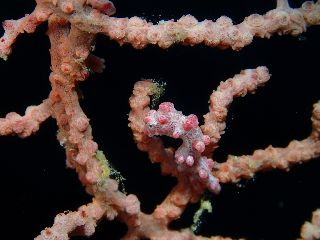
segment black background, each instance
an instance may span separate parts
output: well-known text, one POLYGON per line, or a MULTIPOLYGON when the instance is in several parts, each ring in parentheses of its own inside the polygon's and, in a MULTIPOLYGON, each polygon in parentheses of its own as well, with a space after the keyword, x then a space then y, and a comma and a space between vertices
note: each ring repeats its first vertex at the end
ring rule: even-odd
MULTIPOLYGON (((213 158, 222 163, 228 154, 239 155, 252 153, 254 149, 264 148, 270 145, 284 147, 292 139, 302 139, 308 136, 311 130, 310 117, 313 104, 320 98, 319 79, 320 27, 310 27, 301 37, 275 36, 270 39, 255 39, 253 43, 240 51, 212 49, 201 45, 193 47, 174 46, 166 51, 152 45, 143 50, 136 50, 129 46, 121 46, 101 35, 97 40, 96 54, 106 59, 107 68, 103 74, 95 74, 80 86, 84 96, 81 104, 91 123, 95 139, 108 158, 127 180, 126 187, 127 192, 136 194, 140 199, 143 211, 150 213, 163 199, 175 183, 173 178, 160 176, 159 166, 151 164, 146 155, 136 149, 130 130, 127 126, 128 100, 134 83, 142 78, 153 78, 167 83, 167 91, 162 100, 174 102, 177 109, 183 111, 185 115, 193 113, 200 117, 207 112, 209 96, 219 83, 244 69, 264 65, 268 67, 272 75, 271 80, 254 94, 236 100, 231 106, 227 121, 227 129, 213 158)), ((0 229, 2 239, 31 239, 47 226, 51 225, 56 214, 65 210, 73 210, 91 200, 80 185, 75 173, 65 167, 65 154, 55 137, 57 129, 54 120, 50 119, 44 123, 37 134, 26 139, 15 137, 0 137, 1 224, 0 229)), ((293 239, 299 236, 300 226, 311 217, 311 212, 320 206, 319 186, 320 180, 320 161, 312 161, 293 168, 288 172, 276 171, 258 174, 252 181, 242 181, 236 185, 223 185, 220 195, 212 197, 213 213, 205 217, 199 233, 207 236, 222 235, 236 238, 243 237, 250 239, 293 239)), ((7 62, 0 61, 0 114, 3 118, 7 112, 14 111, 23 114, 27 106, 36 105, 46 98, 50 90, 48 76, 50 71, 49 42, 46 34, 46 24, 42 24, 34 35, 22 34, 14 45, 13 52, 7 62)), ((228 15, 236 24, 252 13, 263 13, 275 7, 275 1, 240 1, 224 0, 214 1, 204 0, 164 1, 120 0, 114 2, 117 8, 116 16, 121 17, 141 16, 155 23, 162 19, 178 19, 184 14, 192 14, 200 20, 216 19, 222 15, 228 15)), ((16 19, 33 10, 35 4, 32 0, 20 1, 8 1, 0 4, 0 21, 7 19, 16 19)), ((122 223, 104 221, 98 227, 92 239, 120 239, 127 228, 122 223)), ((199 205, 195 204, 189 206, 180 220, 173 223, 172 229, 191 226, 191 216, 199 205)), ((303 1, 291 1, 293 7, 299 6, 303 1)))

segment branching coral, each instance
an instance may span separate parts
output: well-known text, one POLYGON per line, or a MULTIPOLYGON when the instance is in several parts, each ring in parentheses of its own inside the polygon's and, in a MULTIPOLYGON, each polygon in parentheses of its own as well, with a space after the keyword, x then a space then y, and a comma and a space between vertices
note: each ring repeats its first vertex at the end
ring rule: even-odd
MULTIPOLYGON (((212 154, 226 128, 227 109, 235 97, 243 96, 248 92, 254 92, 257 86, 264 84, 270 77, 265 67, 247 70, 220 84, 212 94, 210 100, 209 113, 205 115, 201 133, 196 115, 184 116, 174 110, 170 103, 161 103, 159 111, 165 112, 170 107, 170 114, 157 115, 155 111, 149 111, 148 106, 155 87, 151 80, 137 83, 130 101, 132 110, 129 116, 130 126, 139 149, 148 152, 151 162, 160 162, 163 175, 169 174, 177 178, 177 184, 163 201, 149 215, 140 210, 140 202, 135 195, 125 193, 118 188, 119 179, 112 179, 112 170, 108 160, 98 148, 98 144, 93 140, 92 131, 88 118, 80 106, 78 85, 94 72, 101 73, 105 67, 104 60, 92 54, 97 34, 105 35, 121 44, 129 44, 138 49, 145 48, 149 43, 166 49, 173 44, 194 45, 202 43, 210 47, 227 48, 239 50, 251 43, 254 37, 268 38, 275 34, 296 36, 306 31, 307 27, 319 24, 319 3, 305 2, 300 9, 291 9, 285 0, 277 0, 277 8, 262 15, 255 14, 248 16, 241 24, 233 25, 229 17, 221 17, 214 21, 199 21, 189 15, 184 16, 178 20, 160 21, 157 25, 137 17, 127 18, 110 17, 115 11, 114 5, 107 0, 77 1, 52 1, 38 0, 34 11, 19 20, 4 21, 5 34, 0 40, 0 54, 2 58, 7 59, 18 36, 23 32, 32 33, 43 23, 48 21, 48 34, 50 39, 51 71, 49 79, 52 88, 46 100, 40 105, 27 108, 25 115, 10 113, 0 120, 0 135, 17 135, 24 138, 38 131, 39 125, 50 116, 56 120, 59 130, 57 135, 60 143, 66 149, 67 166, 76 170, 87 192, 94 197, 91 203, 80 207, 77 211, 58 214, 52 227, 44 229, 36 239, 67 239, 73 235, 91 236, 95 231, 96 225, 104 218, 109 220, 118 219, 126 224, 129 229, 123 239, 149 238, 154 239, 206 239, 195 235, 188 228, 180 231, 172 229, 167 225, 179 218, 189 203, 197 202, 207 187, 212 191, 218 193, 220 189, 217 179, 222 183, 236 182, 244 178, 252 178, 256 172, 273 168, 287 169, 293 165, 319 156, 319 103, 314 104, 311 135, 304 140, 291 142, 286 148, 269 147, 264 150, 256 150, 253 155, 237 156, 229 156, 226 162, 220 163, 211 161, 212 154), (166 148, 160 138, 154 136, 164 134, 176 138, 182 136, 183 144, 175 153, 174 148, 166 148), (150 128, 155 120, 164 126, 173 120, 174 123, 164 133, 158 126, 154 132, 150 128), (181 125, 184 131, 176 131, 181 125)), ((303 228, 302 237, 308 236, 318 237, 317 229, 308 224, 303 228)), ((105 111, 109 118, 118 118, 107 106, 105 111)), ((126 148, 122 145, 117 157, 123 157, 123 152, 126 148)), ((119 137, 120 141, 113 139, 112 144, 124 144, 119 137)), ((187 84, 198 85, 197 80, 187 84)), ((114 128, 113 124, 107 123, 108 128, 114 128)), ((192 93, 188 98, 195 98, 196 94, 192 93)), ((118 106, 114 100, 110 105, 118 106)), ((104 147, 101 143, 99 149, 104 147)))

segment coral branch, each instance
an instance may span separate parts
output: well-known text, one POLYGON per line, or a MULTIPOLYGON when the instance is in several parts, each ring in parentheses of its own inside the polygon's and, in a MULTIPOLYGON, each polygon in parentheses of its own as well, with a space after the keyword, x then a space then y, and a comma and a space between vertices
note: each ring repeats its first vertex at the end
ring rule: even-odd
POLYGON ((43 103, 38 106, 30 106, 26 109, 24 117, 14 112, 8 113, 5 118, 0 118, 0 136, 6 135, 17 134, 18 136, 23 138, 29 136, 34 133, 39 129, 40 124, 46 120, 47 118, 51 116, 52 101, 49 99, 43 101, 43 103))
POLYGON ((209 146, 206 147, 207 154, 211 155, 221 137, 224 132, 225 127, 225 122, 228 110, 227 109, 235 97, 241 97, 245 96, 249 92, 254 92, 256 88, 261 86, 270 79, 270 75, 266 67, 259 67, 256 69, 250 69, 242 71, 240 74, 236 75, 232 78, 220 83, 219 87, 211 94, 210 99, 209 113, 204 116, 204 123, 201 127, 202 131, 207 135, 210 136, 211 141, 209 146))
POLYGON ((312 131, 310 136, 313 140, 318 141, 320 140, 320 101, 319 101, 313 105, 313 110, 311 119, 312 121, 312 131))
POLYGON ((301 141, 292 140, 286 148, 277 148, 270 146, 264 150, 256 150, 253 155, 237 156, 229 155, 227 161, 219 165, 218 170, 214 172, 214 175, 218 177, 220 181, 224 183, 231 182, 237 182, 243 178, 248 179, 253 177, 256 172, 273 169, 279 169, 288 170, 293 165, 311 160, 320 156, 320 145, 319 136, 319 109, 320 101, 314 105, 312 118, 313 124, 313 128, 311 136, 301 141))
MULTIPOLYGON (((98 25, 104 34, 117 41, 121 44, 128 43, 132 44, 136 48, 142 48, 149 44, 154 44, 158 45, 162 48, 167 48, 176 43, 181 43, 185 45, 192 45, 203 43, 208 46, 213 47, 226 48, 230 47, 235 50, 239 50, 252 42, 253 37, 270 38, 271 35, 277 34, 281 35, 288 34, 296 36, 306 31, 306 26, 320 25, 320 5, 319 0, 316 4, 309 0, 302 4, 301 8, 294 9, 289 7, 288 1, 278 1, 277 8, 268 12, 264 15, 254 14, 245 18, 243 22, 237 25, 233 25, 231 19, 225 16, 220 17, 214 22, 210 20, 199 21, 190 15, 184 16, 175 22, 174 20, 166 21, 161 21, 156 25, 137 17, 128 18, 105 18, 104 22, 98 23, 94 20, 90 20, 92 25, 93 23, 96 29, 98 25)), ((87 23, 85 28, 91 28, 87 23)))
POLYGON ((199 200, 200 194, 193 191, 193 190, 190 186, 186 177, 180 177, 177 184, 168 195, 164 201, 159 205, 158 205, 153 213, 154 218, 160 220, 164 223, 167 224, 176 219, 180 217, 188 203, 191 202, 195 202, 199 200))
POLYGON ((35 9, 31 14, 24 17, 18 20, 8 20, 4 21, 3 26, 5 30, 4 35, 0 39, 0 57, 6 60, 8 55, 11 53, 11 46, 16 40, 19 34, 26 32, 29 33, 33 33, 36 29, 36 27, 47 20, 52 13, 52 9, 45 3, 39 3, 35 9))
POLYGON ((53 240, 57 239, 64 240, 68 240, 70 234, 75 235, 91 236, 95 232, 95 228, 98 220, 102 218, 105 210, 103 206, 98 202, 94 200, 93 202, 85 206, 81 206, 78 211, 72 212, 67 211, 67 212, 59 214, 55 217, 54 223, 51 228, 47 228, 41 232, 39 236, 34 239, 36 240, 53 240))
POLYGON ((313 240, 320 239, 320 209, 317 209, 317 210, 313 212, 311 222, 307 222, 302 226, 301 233, 301 238, 305 240, 313 240))
MULTIPOLYGON (((127 225, 127 232, 123 239, 131 240, 142 239, 160 240, 164 239, 187 240, 221 240, 230 238, 196 236, 192 229, 170 230, 170 224, 181 217, 189 203, 197 203, 206 190, 218 194, 221 188, 220 183, 236 182, 244 178, 252 178, 256 172, 271 169, 288 169, 293 165, 307 161, 320 156, 320 101, 314 105, 312 117, 312 131, 309 137, 300 141, 292 140, 286 148, 277 148, 270 146, 264 150, 257 150, 251 155, 237 157, 230 154, 226 162, 217 163, 212 160, 211 156, 225 130, 228 108, 234 98, 245 96, 248 92, 252 93, 269 80, 270 75, 266 67, 245 70, 220 84, 210 97, 209 113, 204 116, 204 123, 200 128, 198 118, 194 113, 187 116, 176 110, 172 102, 162 102, 156 110, 150 110, 151 97, 158 96, 161 91, 158 84, 150 80, 139 81, 135 84, 133 93, 129 100, 131 111, 129 115, 129 125, 139 150, 146 152, 152 162, 160 163, 162 174, 174 176, 177 183, 149 215, 140 209, 141 202, 135 194, 128 194, 121 188, 124 178, 114 168, 93 139, 90 120, 83 111, 79 102, 79 94, 77 90, 80 82, 87 80, 93 72, 102 73, 105 67, 105 60, 92 54, 98 34, 104 34, 122 45, 128 43, 139 49, 151 43, 165 49, 176 43, 193 46, 202 43, 210 47, 229 48, 239 50, 251 43, 254 37, 269 38, 275 34, 296 36, 306 31, 307 27, 320 24, 320 2, 305 1, 300 8, 291 8, 287 0, 277 0, 277 7, 263 15, 253 14, 245 18, 241 24, 233 25, 231 18, 223 16, 214 21, 206 20, 200 22, 190 15, 185 15, 178 20, 160 21, 154 24, 138 17, 124 18, 109 17, 117 11, 112 2, 107 0, 36 0, 37 6, 33 12, 18 20, 6 20, 3 25, 5 32, 0 41, 0 57, 6 59, 12 50, 12 46, 21 32, 33 33, 42 22, 48 22, 47 34, 50 40, 51 72, 49 78, 52 89, 48 98, 39 105, 28 107, 23 117, 13 111, 0 120, 0 135, 17 135, 24 138, 36 132, 42 122, 51 117, 56 120, 58 127, 57 139, 65 149, 67 166, 75 170, 87 193, 93 197, 92 203, 82 206, 76 211, 67 211, 56 216, 52 226, 42 231, 36 240, 66 240, 75 235, 90 236, 94 234, 97 224, 103 219, 112 220, 116 219, 127 225), (183 142, 178 148, 166 147, 160 137, 164 135, 183 142)), ((312 222, 304 224, 301 234, 303 239, 320 239, 319 226, 319 210, 314 212, 312 222)), ((212 210, 211 204, 202 205, 195 215, 198 220, 204 208, 212 210)), ((109 118, 115 116, 108 110, 109 118)), ((122 151, 118 155, 123 158, 122 151)))
POLYGON ((294 140, 290 142, 286 148, 277 148, 270 146, 264 150, 258 150, 254 151, 253 155, 237 156, 229 155, 227 161, 223 163, 218 166, 218 170, 214 172, 214 175, 218 177, 220 181, 224 183, 231 182, 237 182, 243 178, 248 179, 253 177, 255 173, 259 171, 263 171, 273 169, 279 169, 288 170, 293 165, 307 161, 316 158, 320 156, 320 142, 318 141, 316 142, 309 138, 301 141, 294 140))

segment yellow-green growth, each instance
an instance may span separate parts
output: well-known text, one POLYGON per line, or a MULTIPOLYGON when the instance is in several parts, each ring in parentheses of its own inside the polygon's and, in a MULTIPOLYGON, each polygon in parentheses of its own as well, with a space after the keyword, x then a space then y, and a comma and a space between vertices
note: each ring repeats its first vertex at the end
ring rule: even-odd
MULTIPOLYGON (((165 34, 169 36, 173 39, 174 43, 175 43, 183 42, 187 37, 187 32, 184 28, 180 27, 176 27, 174 28, 166 29, 165 34)), ((166 23, 166 21, 162 20, 157 23, 160 25, 162 25, 166 23)))
POLYGON ((237 161, 238 160, 238 156, 233 155, 229 155, 230 158, 231 156, 232 160, 237 161))
POLYGON ((119 186, 122 192, 126 193, 124 186, 124 182, 125 178, 121 175, 121 173, 114 168, 107 159, 104 154, 103 151, 99 150, 97 150, 95 157, 99 163, 101 170, 101 175, 99 179, 98 180, 98 185, 97 185, 100 191, 104 191, 103 190, 105 187, 105 183, 107 178, 112 178, 116 180, 119 184, 119 186))
POLYGON ((182 28, 177 28, 172 32, 174 33, 172 33, 175 40, 173 41, 176 43, 182 42, 186 39, 187 35, 187 32, 182 28))
POLYGON ((193 219, 193 224, 191 226, 191 230, 194 232, 196 232, 201 224, 201 217, 205 210, 206 211, 209 213, 213 212, 212 211, 212 205, 210 201, 203 198, 202 198, 200 202, 200 207, 195 213, 193 219))
POLYGON ((111 170, 109 164, 109 163, 103 152, 104 151, 97 150, 96 154, 95 156, 99 163, 101 168, 101 178, 104 179, 109 177, 111 172, 111 170))
POLYGON ((7 61, 8 57, 8 56, 4 54, 0 54, 0 58, 1 58, 5 61, 7 61))
POLYGON ((157 82, 157 81, 153 79, 152 82, 153 83, 150 87, 150 90, 149 90, 152 95, 151 98, 151 102, 150 107, 153 108, 158 104, 160 97, 164 94, 165 90, 166 84, 165 82, 157 82))

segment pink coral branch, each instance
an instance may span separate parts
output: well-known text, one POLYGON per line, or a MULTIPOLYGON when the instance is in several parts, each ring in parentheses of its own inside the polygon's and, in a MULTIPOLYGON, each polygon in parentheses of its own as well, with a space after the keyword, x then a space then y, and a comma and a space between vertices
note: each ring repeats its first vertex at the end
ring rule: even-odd
POLYGON ((319 101, 313 105, 313 110, 311 119, 312 121, 312 131, 310 135, 310 138, 316 141, 319 141, 320 139, 320 101, 319 101))
POLYGON ((24 117, 14 112, 11 112, 7 114, 5 118, 0 118, 0 135, 2 136, 7 135, 16 134, 20 137, 26 137, 38 131, 40 124, 46 120, 47 118, 51 116, 52 101, 49 99, 43 101, 43 103, 37 106, 30 106, 26 109, 24 117))
POLYGON ((316 142, 309 138, 301 141, 294 140, 290 142, 286 148, 277 148, 270 146, 263 150, 258 150, 254 151, 253 155, 235 156, 229 154, 227 161, 218 166, 218 170, 214 172, 214 175, 218 177, 220 181, 225 183, 230 182, 237 182, 243 179, 248 179, 253 178, 256 172, 263 171, 273 169, 279 169, 288 170, 293 165, 297 164, 314 159, 320 156, 320 142, 316 140, 316 142))
MULTIPOLYGON (((118 188, 121 178, 118 172, 112 168, 108 160, 93 139, 90 121, 80 106, 78 93, 76 89, 80 81, 85 81, 92 72, 102 72, 104 68, 104 60, 92 54, 97 34, 104 34, 117 41, 121 44, 128 43, 137 48, 142 48, 149 44, 155 44, 165 49, 175 43, 180 43, 191 46, 202 43, 212 47, 227 48, 238 50, 251 43, 254 37, 268 38, 274 34, 289 34, 295 36, 304 32, 308 26, 320 24, 320 2, 314 3, 308 0, 299 8, 293 10, 285 0, 277 0, 277 8, 262 15, 255 14, 248 16, 241 24, 233 25, 230 18, 223 16, 214 21, 206 20, 200 22, 190 15, 184 16, 178 20, 161 21, 156 25, 137 17, 127 18, 119 18, 109 17, 116 12, 113 3, 107 0, 37 0, 37 6, 32 13, 18 20, 4 21, 5 32, 0 41, 0 57, 6 59, 11 52, 11 47, 19 35, 24 32, 32 33, 41 22, 48 21, 48 34, 50 41, 51 71, 49 79, 52 89, 48 99, 38 106, 28 107, 24 117, 12 112, 0 120, 0 135, 16 134, 22 137, 26 137, 37 131, 41 123, 51 116, 56 120, 59 130, 57 136, 60 143, 65 149, 68 166, 76 170, 80 180, 89 194, 93 196, 93 202, 81 207, 76 211, 58 214, 51 228, 44 229, 36 239, 41 240, 68 239, 74 234, 90 236, 95 232, 95 228, 99 221, 105 218, 110 221, 116 218, 126 224, 128 230, 124 238, 129 240, 142 238, 187 240, 200 239, 225 239, 219 236, 208 238, 196 235, 189 229, 171 230, 169 224, 180 217, 189 203, 196 203, 207 188, 216 194, 220 192, 220 183, 236 182, 243 178, 251 178, 256 172, 272 168, 287 169, 292 165, 320 156, 320 101, 314 105, 312 120, 313 129, 309 137, 301 141, 293 141, 285 148, 268 147, 264 150, 256 150, 252 156, 230 156, 226 162, 219 164, 211 160, 211 155, 224 132, 227 109, 235 97, 244 96, 248 92, 253 92, 271 77, 266 67, 246 70, 222 83, 211 95, 209 113, 204 116, 205 120, 204 124, 200 129, 198 119, 193 113, 185 117, 171 102, 160 103, 158 110, 149 110, 150 97, 158 91, 156 84, 149 80, 136 82, 130 102, 129 126, 139 149, 148 153, 152 162, 160 163, 163 175, 171 175, 177 178, 177 184, 150 215, 141 211, 138 196, 124 193, 118 188), (181 139, 182 143, 177 149, 165 147, 159 136, 163 135, 181 139)), ((308 231, 310 225, 305 226, 302 234, 304 238, 317 235, 308 231)), ((318 225, 317 211, 312 225, 318 225)))
POLYGON ((256 150, 253 155, 237 156, 229 155, 227 161, 219 165, 218 170, 213 174, 218 177, 221 182, 237 182, 243 178, 248 179, 253 177, 256 172, 265 170, 278 169, 288 170, 291 166, 314 159, 320 156, 320 143, 319 138, 315 138, 319 132, 319 118, 320 116, 319 111, 320 101, 314 105, 312 118, 313 122, 313 128, 311 136, 301 141, 294 140, 289 143, 287 147, 283 148, 277 148, 270 146, 264 150, 256 150))
POLYGON ((211 137, 211 143, 206 149, 208 155, 211 155, 214 150, 217 146, 218 141, 220 140, 221 136, 224 132, 226 126, 225 122, 229 106, 235 97, 241 97, 245 96, 249 92, 254 92, 258 87, 262 86, 269 80, 270 76, 266 67, 259 67, 256 69, 251 69, 245 70, 224 82, 221 82, 217 90, 212 93, 210 97, 210 101, 209 112, 204 117, 204 123, 201 127, 202 131, 206 134, 211 137))
MULTIPOLYGON (((276 9, 269 11, 264 15, 254 14, 245 18, 243 22, 237 25, 233 25, 231 19, 225 16, 220 17, 217 21, 205 20, 200 22, 190 15, 186 15, 176 21, 162 21, 155 25, 142 19, 137 17, 127 18, 116 18, 107 16, 114 14, 115 10, 109 1, 94 1, 87 1, 94 9, 87 8, 83 9, 84 2, 64 1, 59 4, 52 0, 50 5, 48 1, 38 1, 42 4, 49 4, 47 8, 59 15, 63 15, 69 21, 80 29, 92 33, 102 33, 117 41, 121 44, 128 43, 132 44, 136 48, 142 48, 149 44, 156 44, 163 48, 167 48, 176 43, 182 43, 186 45, 192 45, 203 43, 208 46, 213 47, 225 48, 230 47, 233 49, 238 50, 251 43, 254 37, 268 38, 274 34, 290 34, 296 36, 306 31, 306 27, 320 24, 319 10, 320 6, 319 0, 316 4, 309 0, 302 4, 301 8, 292 9, 286 1, 279 1, 276 9), (65 4, 73 6, 66 9, 65 4), (107 6, 105 11, 103 6, 107 6)), ((7 47, 3 47, 2 56, 7 56, 10 52, 7 47)), ((40 19, 46 20, 48 16, 46 16, 40 19)), ((20 26, 24 27, 25 23, 20 26)))
POLYGON ((304 222, 306 223, 302 226, 301 233, 301 239, 309 240, 313 240, 320 239, 320 209, 317 209, 317 210, 313 212, 311 222, 304 222))
POLYGON ((52 240, 56 239, 65 240, 69 239, 69 235, 76 235, 91 236, 95 232, 95 228, 98 220, 102 219, 105 209, 105 207, 98 202, 94 200, 93 202, 87 205, 79 207, 78 211, 72 212, 67 212, 59 214, 55 217, 53 226, 51 228, 47 228, 41 232, 39 236, 34 239, 36 240, 52 240))
MULTIPOLYGON (((136 48, 142 48, 149 44, 154 44, 158 45, 162 48, 167 48, 175 43, 179 43, 192 46, 203 42, 206 46, 224 48, 230 47, 235 50, 239 50, 252 42, 253 37, 270 38, 270 36, 275 34, 284 35, 282 34, 298 35, 306 31, 306 27, 320 24, 320 18, 318 13, 320 8, 320 1, 314 4, 311 0, 306 2, 299 8, 295 9, 291 8, 286 0, 278 2, 277 8, 268 12, 264 15, 254 14, 245 18, 243 22, 237 25, 233 25, 232 20, 224 15, 215 21, 207 20, 200 22, 191 15, 184 16, 178 20, 161 21, 155 25, 142 19, 137 17, 127 18, 105 18, 105 22, 97 23, 93 18, 91 22, 95 29, 99 26, 104 34, 117 41, 121 44, 128 43, 132 44, 136 48)), ((83 29, 90 29, 88 22, 83 29)), ((80 26, 81 19, 77 18, 80 26)))
POLYGON ((8 55, 11 53, 11 48, 13 44, 16 40, 19 34, 26 32, 29 33, 33 33, 36 29, 37 26, 46 21, 47 21, 53 10, 45 3, 39 3, 35 9, 31 14, 24 17, 18 20, 7 20, 3 22, 3 27, 5 30, 4 36, 0 38, 0 57, 6 60, 8 55))

